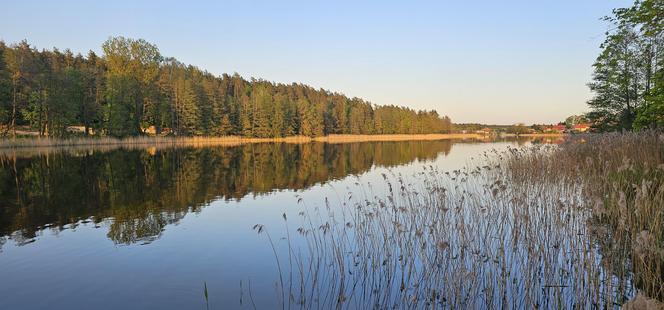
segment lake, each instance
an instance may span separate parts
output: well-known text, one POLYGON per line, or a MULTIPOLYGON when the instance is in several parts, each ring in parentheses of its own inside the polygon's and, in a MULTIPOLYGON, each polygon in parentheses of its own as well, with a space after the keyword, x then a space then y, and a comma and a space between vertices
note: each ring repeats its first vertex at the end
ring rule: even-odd
MULTIPOLYGON (((431 179, 421 176, 432 171, 460 174, 461 169, 474 163, 491 151, 532 144, 527 138, 513 141, 423 141, 328 144, 320 143, 295 144, 269 143, 227 147, 158 149, 64 150, 2 155, 0 180, 0 309, 88 308, 103 309, 131 308, 182 309, 277 308, 297 303, 300 297, 289 296, 284 288, 299 281, 292 276, 301 277, 304 287, 313 268, 293 267, 323 253, 303 250, 319 241, 296 236, 304 221, 323 230, 337 222, 351 226, 344 208, 351 201, 370 201, 375 197, 388 197, 398 183, 416 191, 429 188, 431 179)), ((335 280, 322 277, 312 283, 319 288, 303 295, 319 295, 306 300, 313 309, 330 305, 325 291, 335 280)), ((457 217, 495 234, 515 236, 520 231, 514 227, 498 232, 491 224, 463 211, 457 217)), ((481 297, 482 302, 506 297, 519 299, 519 289, 510 288, 501 294, 481 297)), ((565 247, 577 247, 577 230, 559 235, 565 247)), ((510 261, 515 276, 522 278, 529 269, 510 261)), ((451 235, 448 242, 436 246, 441 251, 456 247, 457 237, 451 235)), ((501 211, 487 211, 503 221, 509 222, 512 215, 501 211)), ((573 269, 565 276, 552 276, 562 282, 573 281, 573 269)), ((469 270, 491 270, 472 263, 464 263, 469 270)), ((414 274, 423 270, 422 262, 411 266, 414 274)), ((451 181, 441 181, 440 187, 459 187, 451 181)), ((588 218, 571 214, 572 220, 581 223, 588 218)), ((438 221, 420 213, 418 221, 438 221)), ((515 247, 510 256, 516 261, 520 252, 515 247)), ((560 259, 560 268, 574 266, 560 259)), ((555 297, 542 293, 541 300, 555 297)), ((340 252, 353 250, 341 246, 340 252)), ((351 241, 356 236, 343 234, 351 241)), ((557 269, 547 265, 546 272, 557 269)), ((418 257, 430 254, 410 253, 418 257)), ((473 288, 462 288, 473 294, 473 288)), ((393 300, 388 295, 380 300, 393 300)), ((450 233, 459 227, 449 227, 450 233)))

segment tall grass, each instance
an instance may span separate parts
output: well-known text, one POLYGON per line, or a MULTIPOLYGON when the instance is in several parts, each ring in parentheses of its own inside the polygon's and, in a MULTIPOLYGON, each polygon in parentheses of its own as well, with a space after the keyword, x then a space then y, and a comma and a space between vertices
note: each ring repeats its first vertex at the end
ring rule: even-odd
POLYGON ((57 138, 46 138, 26 137, 15 139, 0 139, 0 149, 36 148, 57 147, 98 146, 121 145, 127 146, 136 145, 147 145, 172 144, 184 146, 235 145, 249 143, 279 142, 294 143, 307 143, 312 141, 334 143, 364 142, 373 141, 400 141, 423 140, 464 139, 481 139, 485 137, 475 134, 405 134, 383 135, 331 135, 319 137, 293 136, 274 138, 252 138, 237 136, 221 136, 217 137, 211 136, 175 137, 157 136, 144 136, 120 138, 106 137, 78 137, 61 139, 57 138))
MULTIPOLYGON (((537 146, 487 153, 466 168, 447 172, 428 166, 414 176, 384 174, 385 190, 363 184, 334 203, 326 199, 325 204, 317 208, 305 207, 300 214, 297 240, 286 237, 288 259, 277 260, 280 271, 280 297, 285 296, 302 308, 612 308, 625 303, 636 296, 657 306, 663 305, 647 298, 662 299, 664 285, 662 267, 664 260, 663 221, 664 203, 664 136, 656 132, 578 136, 559 146, 537 146), (287 276, 281 274, 283 270, 291 270, 287 276)), ((261 226, 261 232, 269 228, 261 226)))
POLYGON ((625 272, 621 265, 627 264, 634 277, 635 285, 648 295, 664 301, 664 134, 654 131, 638 133, 608 134, 580 139, 571 140, 550 156, 544 156, 531 153, 511 161, 508 168, 516 177, 517 181, 528 182, 528 176, 535 174, 532 170, 549 171, 548 178, 579 178, 578 182, 583 189, 583 195, 592 209, 592 217, 589 224, 599 243, 606 259, 612 259, 611 268, 618 267, 616 272, 625 272))
POLYGON ((320 142, 333 144, 378 141, 424 141, 460 139, 486 140, 491 138, 473 134, 423 134, 419 135, 331 135, 320 137, 292 136, 279 138, 251 138, 236 136, 209 137, 201 136, 187 137, 145 136, 121 138, 105 137, 77 137, 64 139, 27 137, 15 139, 0 139, 0 155, 11 156, 28 157, 37 154, 47 154, 57 152, 63 152, 76 153, 96 151, 108 151, 118 149, 162 149, 187 147, 236 146, 253 143, 291 143, 298 144, 314 142, 320 142))

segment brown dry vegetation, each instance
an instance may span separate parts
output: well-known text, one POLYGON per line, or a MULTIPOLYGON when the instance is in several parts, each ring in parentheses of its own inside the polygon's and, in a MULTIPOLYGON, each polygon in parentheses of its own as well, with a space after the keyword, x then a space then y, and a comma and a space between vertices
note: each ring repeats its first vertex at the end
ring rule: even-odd
POLYGON ((550 154, 533 151, 512 158, 507 168, 517 181, 528 182, 539 170, 545 175, 544 180, 572 179, 579 184, 585 203, 591 210, 592 216, 588 222, 590 233, 594 235, 601 249, 606 268, 610 271, 622 276, 632 273, 635 286, 647 295, 661 300, 664 299, 664 134, 652 131, 641 133, 607 134, 572 140, 550 154))
POLYGON ((528 137, 561 137, 569 135, 565 133, 527 133, 525 134, 518 134, 520 135, 512 134, 504 134, 504 136, 511 137, 511 136, 528 137))
MULTIPOLYGON (((319 137, 293 136, 277 138, 247 138, 239 136, 201 137, 162 137, 148 136, 120 138, 106 137, 84 137, 63 139, 51 138, 26 137, 15 139, 0 139, 0 153, 4 154, 25 153, 43 153, 66 149, 79 149, 110 150, 118 148, 127 148, 131 149, 151 147, 158 148, 185 147, 232 146, 253 143, 308 143, 313 142, 336 143, 347 143, 381 141, 425 141, 458 139, 491 140, 496 137, 478 134, 469 133, 467 134, 406 134, 384 135, 331 135, 319 137)), ((562 137, 562 134, 529 134, 522 137, 562 137)), ((514 135, 505 135, 505 137, 514 137, 514 135)))
POLYGON ((236 145, 246 143, 282 142, 291 143, 305 143, 314 141, 334 143, 353 142, 382 141, 434 140, 453 139, 480 138, 484 136, 475 134, 398 134, 396 135, 331 135, 319 137, 292 136, 277 138, 247 138, 239 136, 231 136, 209 137, 198 136, 190 137, 152 137, 148 136, 138 137, 130 137, 122 139, 109 137, 99 138, 73 138, 67 139, 45 138, 0 139, 0 148, 40 147, 49 146, 105 145, 118 144, 130 145, 133 144, 163 144, 196 145, 220 145, 229 144, 236 145))
POLYGON ((40 138, 0 139, 0 154, 12 155, 44 153, 61 150, 110 150, 118 148, 134 149, 139 148, 153 148, 158 149, 178 147, 234 146, 252 143, 308 143, 313 142, 336 143, 346 143, 380 141, 401 141, 467 139, 482 139, 487 138, 480 135, 472 134, 424 134, 420 135, 333 135, 318 137, 293 136, 280 138, 246 138, 238 136, 210 137, 130 137, 122 139, 109 137, 97 138, 72 138, 66 139, 40 138))
POLYGON ((430 166, 414 176, 384 175, 387 190, 375 190, 369 185, 360 185, 361 198, 350 192, 334 204, 327 199, 322 207, 304 207, 299 219, 284 219, 286 226, 297 230, 284 235, 287 246, 268 235, 276 232, 258 224, 254 229, 267 234, 275 252, 280 275, 278 297, 284 307, 327 308, 613 308, 637 297, 663 300, 664 296, 664 135, 657 132, 634 133, 575 136, 560 146, 535 146, 485 154, 476 166, 446 172, 430 166))

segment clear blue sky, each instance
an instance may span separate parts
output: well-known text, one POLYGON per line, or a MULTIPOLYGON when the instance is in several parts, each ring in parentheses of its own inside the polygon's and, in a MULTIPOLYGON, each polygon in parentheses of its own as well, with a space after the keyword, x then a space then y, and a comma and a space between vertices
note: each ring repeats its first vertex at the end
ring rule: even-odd
POLYGON ((585 101, 591 96, 585 85, 590 79, 593 62, 608 25, 598 19, 610 13, 612 8, 630 6, 630 0, 460 1, 163 1, 14 1, 6 1, 0 14, 0 39, 10 44, 25 39, 40 49, 56 47, 84 53, 91 49, 100 53, 100 44, 110 36, 120 35, 135 38, 143 38, 157 45, 162 53, 217 74, 237 72, 245 77, 254 77, 279 82, 299 82, 366 99, 377 104, 397 104, 419 109, 434 109, 458 122, 509 123, 550 123, 559 121, 569 115, 586 111, 585 101))

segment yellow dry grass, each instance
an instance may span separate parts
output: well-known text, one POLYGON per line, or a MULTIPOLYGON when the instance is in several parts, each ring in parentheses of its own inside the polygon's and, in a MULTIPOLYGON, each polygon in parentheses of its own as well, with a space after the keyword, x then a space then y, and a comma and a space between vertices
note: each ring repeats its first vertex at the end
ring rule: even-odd
POLYGON ((166 144, 182 146, 207 146, 222 145, 231 146, 252 143, 269 143, 273 142, 284 143, 308 143, 313 141, 331 143, 342 143, 376 141, 397 141, 420 140, 465 139, 480 139, 484 137, 476 134, 422 134, 410 135, 405 134, 401 135, 332 135, 321 137, 292 136, 279 138, 249 138, 237 136, 203 137, 132 137, 120 139, 107 137, 99 138, 74 138, 66 139, 42 138, 0 139, 0 148, 29 148, 83 146, 100 146, 121 145, 125 146, 136 145, 157 145, 166 144))
POLYGON ((26 137, 15 139, 0 139, 0 154, 13 157, 21 157, 63 151, 73 152, 106 151, 117 149, 149 149, 153 150, 180 147, 207 147, 218 146, 231 147, 254 143, 292 143, 296 144, 316 142, 325 143, 352 143, 376 141, 404 141, 427 140, 464 139, 485 139, 489 137, 475 134, 424 134, 420 135, 332 135, 321 137, 292 136, 279 138, 249 138, 237 136, 205 137, 201 136, 193 137, 156 137, 152 136, 130 137, 121 139, 108 137, 83 137, 63 139, 26 137))
POLYGON ((533 133, 531 134, 521 134, 517 135, 513 134, 505 134, 502 136, 511 137, 516 137, 514 136, 523 137, 561 137, 569 135, 565 133, 533 133))
POLYGON ((478 134, 394 134, 392 135, 331 135, 313 138, 314 141, 330 143, 347 143, 358 142, 381 141, 402 141, 425 140, 434 140, 457 139, 481 139, 485 137, 478 134))

